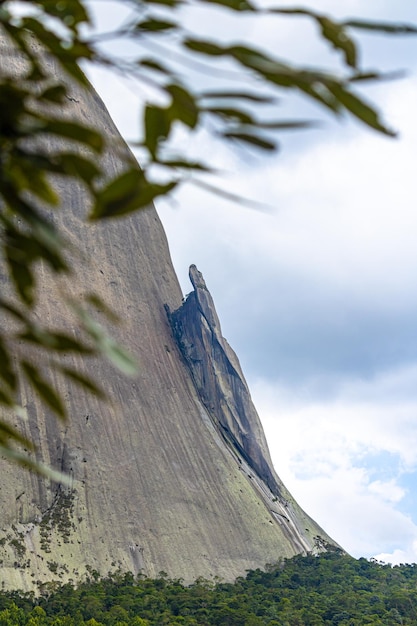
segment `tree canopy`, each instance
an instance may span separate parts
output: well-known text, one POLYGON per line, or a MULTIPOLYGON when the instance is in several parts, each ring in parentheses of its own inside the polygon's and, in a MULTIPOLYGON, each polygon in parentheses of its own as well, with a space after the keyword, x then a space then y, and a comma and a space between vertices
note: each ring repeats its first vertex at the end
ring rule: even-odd
POLYGON ((415 564, 395 566, 361 558, 356 560, 336 549, 317 555, 298 556, 267 567, 267 571, 252 570, 232 583, 216 580, 199 579, 187 587, 181 580, 169 580, 162 571, 157 579, 153 579, 118 573, 103 578, 94 570, 76 589, 68 584, 61 586, 57 582, 40 585, 40 597, 16 592, 0 593, 0 624, 7 626, 18 623, 22 626, 148 626, 161 624, 254 626, 303 626, 338 625, 345 626, 415 624, 417 617, 417 597, 416 586, 417 568, 415 564))
POLYGON ((0 40, 3 52, 0 67, 0 215, 1 278, 6 288, 0 298, 2 315, 13 320, 13 333, 0 329, 0 451, 4 456, 53 476, 53 472, 33 460, 30 454, 33 444, 11 425, 10 415, 26 416, 18 398, 22 384, 29 384, 58 418, 66 419, 65 403, 54 387, 48 371, 71 379, 91 393, 102 394, 95 381, 76 370, 66 367, 61 357, 70 351, 85 358, 102 354, 127 374, 135 372, 131 358, 94 319, 89 310, 91 304, 107 309, 95 294, 87 293, 84 302, 65 301, 80 328, 80 339, 40 323, 34 314, 40 298, 38 268, 43 265, 58 277, 72 272, 71 251, 57 223, 47 217, 50 211, 60 212, 60 198, 55 182, 57 176, 82 183, 92 203, 88 219, 93 221, 122 216, 147 206, 187 181, 222 194, 209 179, 214 169, 207 158, 191 159, 174 148, 172 137, 178 129, 192 134, 203 128, 222 140, 266 152, 276 151, 281 131, 310 128, 315 122, 310 119, 289 119, 279 116, 278 100, 295 91, 334 116, 350 115, 373 130, 389 136, 396 135, 362 94, 362 85, 387 78, 378 71, 361 67, 356 36, 365 31, 405 36, 417 33, 414 25, 379 23, 353 19, 338 20, 313 10, 240 0, 117 0, 125 19, 109 32, 96 32, 90 16, 91 4, 86 0, 0 1, 0 40), (70 96, 68 85, 75 81, 88 89, 88 82, 79 64, 92 63, 129 76, 146 89, 147 100, 143 108, 142 135, 135 143, 141 154, 141 169, 131 162, 114 180, 107 180, 99 164, 106 138, 80 121, 68 120, 60 114, 70 96), (189 8, 224 11, 240 19, 309 19, 316 25, 319 38, 336 52, 340 61, 336 72, 325 67, 296 66, 285 59, 285 49, 278 58, 274 52, 254 46, 249 40, 221 39, 214 32, 196 33, 183 24, 189 8), (45 147, 46 137, 65 138, 69 147, 50 153, 45 147), (134 46, 134 55, 116 54, 109 42, 122 40, 134 46), (195 71, 210 72, 210 89, 192 84, 195 71), (17 55, 24 61, 24 70, 16 77, 10 58, 17 55), (50 59, 58 65, 62 76, 58 79, 48 70, 50 59), (228 88, 224 87, 224 71, 228 78, 228 88))

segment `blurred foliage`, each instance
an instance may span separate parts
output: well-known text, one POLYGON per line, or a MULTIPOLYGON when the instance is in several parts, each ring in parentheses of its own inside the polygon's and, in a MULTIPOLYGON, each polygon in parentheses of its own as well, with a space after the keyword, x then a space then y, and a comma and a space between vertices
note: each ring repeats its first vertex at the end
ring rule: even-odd
POLYGON ((40 297, 37 279, 39 267, 46 268, 58 278, 71 273, 71 251, 63 235, 47 214, 60 209, 60 197, 52 181, 57 176, 82 184, 91 200, 91 221, 125 215, 149 205, 156 197, 169 193, 186 180, 213 189, 204 177, 214 170, 203 154, 200 161, 172 152, 170 142, 177 127, 191 133, 204 128, 223 141, 239 143, 264 152, 277 150, 279 132, 307 128, 314 123, 307 119, 280 119, 277 104, 287 89, 295 91, 334 115, 348 114, 380 133, 394 135, 381 119, 375 107, 364 100, 356 86, 385 78, 380 73, 364 71, 359 64, 358 46, 354 36, 357 30, 405 35, 417 33, 413 25, 377 23, 355 20, 339 21, 309 9, 258 6, 248 0, 116 0, 121 9, 130 9, 123 24, 106 33, 93 31, 87 0, 0 1, 0 34, 24 59, 26 68, 20 77, 11 75, 7 58, 0 59, 0 241, 4 272, 1 278, 9 294, 0 298, 2 314, 12 332, 5 332, 6 323, 0 326, 0 450, 4 456, 48 474, 48 470, 29 455, 33 444, 10 426, 12 418, 26 416, 19 402, 20 392, 24 380, 58 418, 66 419, 65 405, 52 379, 57 376, 67 377, 91 393, 101 394, 95 382, 80 371, 63 366, 61 357, 71 353, 87 358, 104 354, 123 371, 132 373, 135 367, 126 353, 110 339, 88 312, 88 302, 98 304, 98 297, 90 294, 84 303, 66 302, 77 323, 77 333, 55 330, 39 323, 35 313, 40 297), (98 64, 136 79, 151 94, 143 110, 143 138, 134 144, 143 151, 143 169, 127 164, 125 171, 113 180, 105 180, 99 163, 107 139, 80 121, 69 120, 61 113, 71 98, 68 86, 72 81, 89 88, 79 62, 98 64), (247 42, 220 43, 211 31, 203 39, 182 26, 184 11, 196 7, 249 16, 254 20, 267 15, 271 21, 295 16, 314 21, 321 39, 340 54, 340 66, 337 73, 321 68, 297 67, 247 42), (189 73, 209 69, 212 88, 200 91, 191 87, 189 73), (107 52, 109 42, 122 39, 136 46, 137 54, 128 57, 107 52), (64 141, 65 149, 47 150, 51 137, 64 141), (233 69, 228 89, 224 89, 224 67, 233 69), (51 60, 60 67, 60 79, 50 72, 51 60), (163 181, 154 177, 155 166, 163 175, 163 181))
POLYGON ((362 558, 357 560, 333 548, 329 552, 314 556, 299 556, 268 567, 267 571, 255 570, 231 583, 201 579, 186 587, 181 580, 169 580, 162 572, 158 579, 134 578, 132 574, 116 574, 102 579, 96 572, 90 572, 88 580, 75 588, 68 584, 61 586, 55 583, 40 585, 41 596, 36 598, 31 594, 12 592, 0 594, 0 626, 156 626, 176 624, 207 626, 317 626, 321 625, 362 626, 366 624, 376 626, 413 625, 417 623, 417 564, 393 566, 362 558))

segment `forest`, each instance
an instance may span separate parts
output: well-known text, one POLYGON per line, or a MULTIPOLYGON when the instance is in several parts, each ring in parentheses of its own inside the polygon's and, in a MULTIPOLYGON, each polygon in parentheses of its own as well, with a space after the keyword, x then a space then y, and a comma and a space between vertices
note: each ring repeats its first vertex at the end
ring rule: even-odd
POLYGON ((183 625, 277 626, 358 625, 411 625, 417 623, 417 564, 404 564, 393 566, 371 559, 354 559, 339 549, 331 548, 318 555, 296 556, 265 567, 265 572, 259 569, 248 571, 246 577, 241 577, 231 584, 218 579, 208 580, 200 579, 188 586, 181 580, 170 580, 163 571, 154 579, 119 572, 103 577, 91 568, 85 580, 76 587, 70 584, 48 583, 39 586, 39 594, 4 591, 0 593, 0 626, 120 626, 183 625))

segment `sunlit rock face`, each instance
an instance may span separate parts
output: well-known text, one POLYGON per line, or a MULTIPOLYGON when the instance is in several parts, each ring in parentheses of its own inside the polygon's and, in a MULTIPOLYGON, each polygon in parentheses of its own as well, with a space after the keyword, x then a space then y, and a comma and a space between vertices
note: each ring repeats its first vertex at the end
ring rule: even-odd
MULTIPOLYGON (((106 402, 81 391, 79 387, 60 380, 55 383, 68 408, 69 420, 66 424, 56 420, 28 387, 21 390, 21 400, 30 418, 22 427, 38 446, 38 459, 66 471, 71 478, 71 487, 62 487, 1 460, 0 509, 0 579, 6 587, 28 589, 48 581, 77 581, 90 570, 103 574, 118 569, 154 576, 161 571, 189 582, 199 576, 219 576, 229 581, 251 569, 312 549, 315 535, 329 538, 298 506, 274 473, 262 429, 235 355, 222 337, 213 302, 197 269, 190 270, 194 291, 184 304, 160 221, 152 206, 128 218, 92 226, 85 223, 89 200, 82 186, 61 180, 56 183, 63 202, 51 217, 80 252, 73 273, 65 285, 66 294, 76 298, 92 289, 121 315, 122 323, 111 328, 113 335, 135 355, 140 369, 136 379, 124 377, 104 360, 91 363, 90 370, 107 392, 106 402)), ((64 114, 97 128, 106 138, 108 147, 101 163, 109 177, 118 173, 132 157, 96 92, 72 84, 64 114)), ((75 333, 74 321, 55 296, 52 276, 40 267, 40 304, 37 312, 40 320, 75 333)), ((0 43, 0 70, 18 78, 22 65, 4 42, 0 43)), ((67 366, 80 366, 70 353, 66 358, 67 366)), ((104 314, 98 309, 95 317, 104 322, 104 314)), ((51 73, 58 72, 49 61, 51 73)), ((8 320, 0 320, 7 329, 8 320)))

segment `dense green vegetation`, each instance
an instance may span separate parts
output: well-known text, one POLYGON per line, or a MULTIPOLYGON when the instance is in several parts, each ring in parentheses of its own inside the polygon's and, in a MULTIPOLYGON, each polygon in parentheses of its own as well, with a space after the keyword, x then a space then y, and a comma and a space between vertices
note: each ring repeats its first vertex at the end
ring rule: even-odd
POLYGON ((95 571, 76 589, 70 584, 57 588, 52 584, 43 586, 41 597, 13 592, 0 594, 0 626, 140 626, 172 624, 193 625, 270 626, 362 625, 366 624, 390 626, 398 624, 409 625, 417 623, 417 564, 393 566, 362 558, 357 560, 334 549, 319 556, 298 556, 267 568, 267 571, 249 571, 246 578, 238 578, 235 583, 200 580, 187 587, 180 580, 170 580, 162 573, 158 579, 135 578, 130 574, 117 574, 101 579, 95 571))

